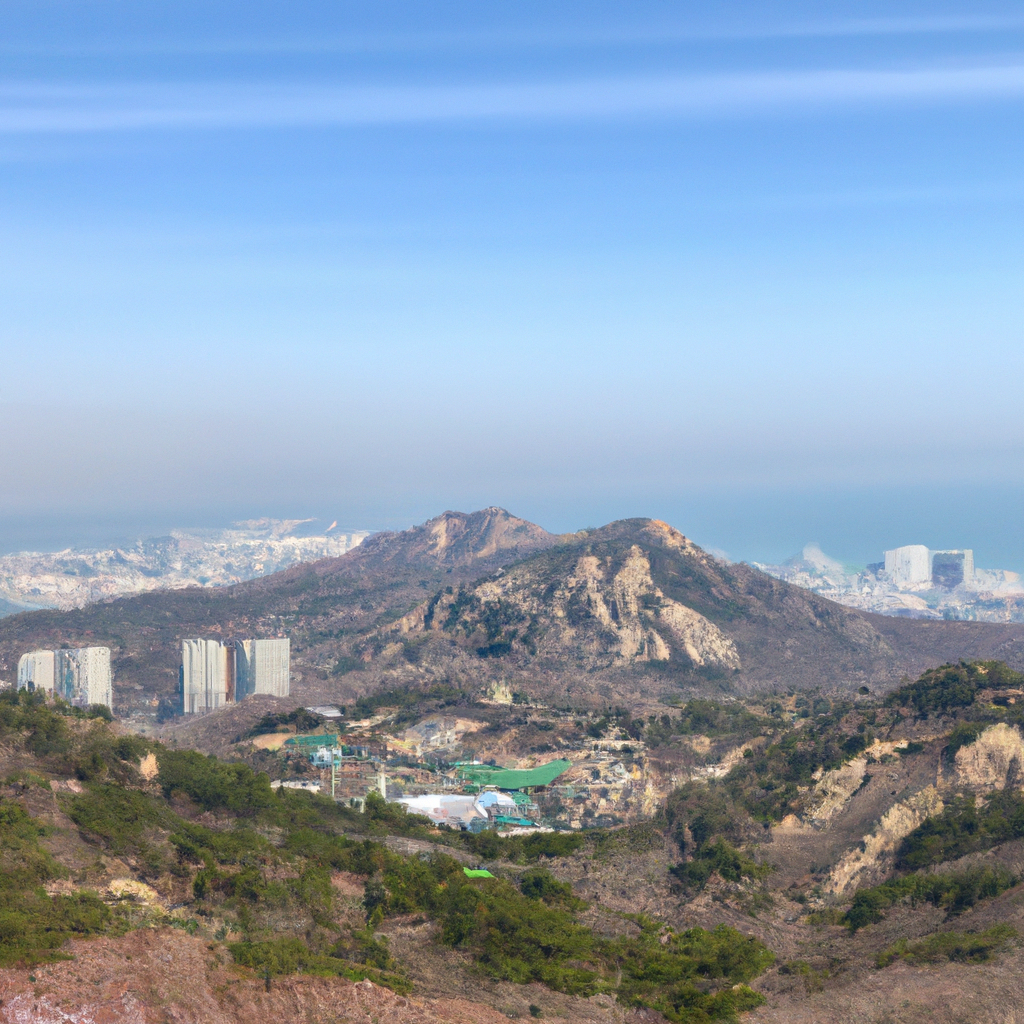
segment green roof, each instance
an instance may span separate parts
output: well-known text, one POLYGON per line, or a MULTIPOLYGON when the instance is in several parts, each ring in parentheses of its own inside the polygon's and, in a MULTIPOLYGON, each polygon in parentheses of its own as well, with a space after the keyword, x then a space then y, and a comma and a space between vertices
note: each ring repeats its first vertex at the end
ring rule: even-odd
POLYGON ((457 770, 465 779, 482 786, 490 785, 502 789, 515 790, 549 785, 555 779, 571 767, 571 761, 559 759, 532 769, 509 769, 487 765, 464 765, 457 770))
POLYGON ((464 872, 467 877, 474 878, 493 878, 494 876, 487 869, 476 869, 464 868, 464 872))

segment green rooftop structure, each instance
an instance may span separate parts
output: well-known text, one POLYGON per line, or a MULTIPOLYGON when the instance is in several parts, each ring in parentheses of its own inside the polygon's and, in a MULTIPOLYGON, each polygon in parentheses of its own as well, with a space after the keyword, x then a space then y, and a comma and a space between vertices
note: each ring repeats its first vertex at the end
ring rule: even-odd
POLYGON ((509 769, 495 766, 478 764, 459 766, 457 770, 464 780, 480 786, 492 786, 505 790, 528 790, 549 785, 555 779, 571 767, 571 762, 564 759, 558 759, 532 769, 509 769))
POLYGON ((464 868, 465 875, 470 878, 493 878, 492 873, 485 869, 476 869, 464 868))

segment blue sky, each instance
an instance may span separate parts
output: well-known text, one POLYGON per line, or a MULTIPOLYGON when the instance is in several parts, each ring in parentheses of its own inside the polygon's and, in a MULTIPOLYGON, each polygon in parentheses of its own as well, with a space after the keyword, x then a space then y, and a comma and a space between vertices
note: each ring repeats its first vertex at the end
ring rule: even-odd
POLYGON ((0 396, 0 549, 85 542, 264 514, 328 516, 356 529, 407 525, 444 509, 500 504, 559 531, 635 514, 665 517, 702 543, 738 558, 782 558, 813 538, 837 556, 866 562, 892 544, 974 545, 981 565, 1024 568, 1021 394, 1024 12, 1015 4, 378 3, 251 4, 10 3, 0 10, 0 304, 5 388, 0 396))

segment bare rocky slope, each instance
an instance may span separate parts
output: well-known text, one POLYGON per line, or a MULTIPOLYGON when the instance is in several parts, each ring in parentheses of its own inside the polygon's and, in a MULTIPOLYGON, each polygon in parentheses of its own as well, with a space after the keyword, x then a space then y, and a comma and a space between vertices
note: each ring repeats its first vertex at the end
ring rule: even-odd
POLYGON ((1024 667, 1024 625, 910 621, 874 615, 843 607, 746 566, 719 562, 666 523, 645 519, 622 520, 599 529, 558 537, 503 510, 492 508, 470 514, 448 512, 408 531, 375 535, 351 552, 234 586, 155 593, 67 612, 34 612, 0 621, 0 673, 10 681, 21 653, 35 647, 107 644, 113 649, 116 711, 121 715, 153 716, 160 702, 167 713, 174 707, 181 638, 190 636, 287 635, 292 639, 295 697, 344 700, 381 687, 449 682, 476 687, 510 677, 522 689, 586 704, 641 701, 674 692, 745 692, 813 687, 886 689, 929 666, 963 658, 997 658, 1024 667))

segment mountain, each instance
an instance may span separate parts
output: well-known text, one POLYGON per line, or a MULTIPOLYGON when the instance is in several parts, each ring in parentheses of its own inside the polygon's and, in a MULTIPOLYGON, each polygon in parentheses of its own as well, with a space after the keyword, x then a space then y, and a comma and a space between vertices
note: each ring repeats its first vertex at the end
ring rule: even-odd
MULTIPOLYGON (((1024 675, 990 661, 934 670, 882 697, 799 694, 761 699, 696 700, 640 720, 625 710, 589 713, 538 704, 477 705, 477 752, 508 761, 507 732, 545 736, 571 764, 557 784, 522 793, 523 807, 546 824, 581 817, 570 829, 463 832, 405 812, 393 798, 410 791, 457 793, 472 806, 480 789, 446 763, 362 762, 362 776, 365 801, 361 808, 325 795, 334 773, 302 756, 263 749, 257 767, 155 742, 36 694, 0 692, 0 1023, 88 1021, 127 1024, 175 1020, 233 1024, 267 1018, 281 1024, 369 1020, 385 1024, 491 1024, 528 1017, 577 1024, 709 1023, 818 1024, 833 1021, 970 1024, 1011 1021, 1024 993, 1024 796, 1019 788, 1024 751, 1024 675), (652 771, 666 783, 652 790, 652 771)), ((552 754, 520 748, 521 768, 552 754)))
POLYGON ((492 508, 473 513, 448 512, 407 531, 374 535, 348 553, 229 587, 184 589, 147 594, 66 612, 42 611, 0 620, 0 670, 11 680, 20 654, 35 647, 106 644, 112 647, 117 714, 145 718, 173 709, 182 636, 291 636, 295 701, 346 700, 377 689, 439 682, 477 689, 510 679, 519 689, 547 696, 564 695, 581 704, 654 701, 683 692, 785 690, 795 688, 886 689, 932 665, 964 658, 999 658, 1014 666, 1024 666, 1024 625, 898 620, 847 608, 743 565, 718 561, 664 522, 635 518, 560 538, 503 510, 492 508))
POLYGON ((175 699, 181 639, 188 636, 291 635, 295 678, 330 680, 339 660, 348 656, 351 642, 384 622, 398 617, 446 582, 466 582, 558 542, 558 537, 501 509, 491 508, 472 513, 447 512, 407 531, 377 533, 342 556, 294 565, 278 573, 231 586, 211 588, 187 587, 137 595, 66 611, 46 610, 0 619, 0 673, 12 681, 21 652, 42 647, 109 645, 112 649, 118 714, 155 715, 159 704, 169 710, 175 699))
POLYGON ((451 570, 472 567, 483 570, 490 564, 504 565, 555 544, 559 538, 536 525, 513 515, 498 507, 490 507, 470 514, 447 511, 421 525, 399 533, 384 532, 373 535, 356 551, 333 566, 323 565, 324 570, 338 569, 343 572, 376 573, 396 566, 399 572, 412 568, 451 570))
MULTIPOLYGON (((1019 664, 1024 630, 958 623, 904 623, 852 610, 772 578, 745 564, 727 564, 712 557, 665 522, 634 518, 580 534, 469 587, 440 591, 379 635, 429 639, 444 636, 448 644, 488 661, 500 661, 504 671, 601 674, 618 679, 626 691, 663 690, 666 677, 689 683, 712 683, 747 692, 762 688, 887 686, 932 664, 968 656, 999 656, 1019 664)), ((366 646, 379 651, 381 641, 366 646)))
POLYGON ((49 607, 67 610, 104 600, 156 590, 194 586, 223 586, 280 571, 291 565, 344 554, 368 536, 367 532, 333 533, 333 525, 322 535, 310 531, 311 521, 261 519, 236 523, 227 530, 173 531, 169 536, 140 540, 131 546, 102 550, 67 549, 59 552, 25 552, 0 556, 0 617, 29 609, 49 607))

